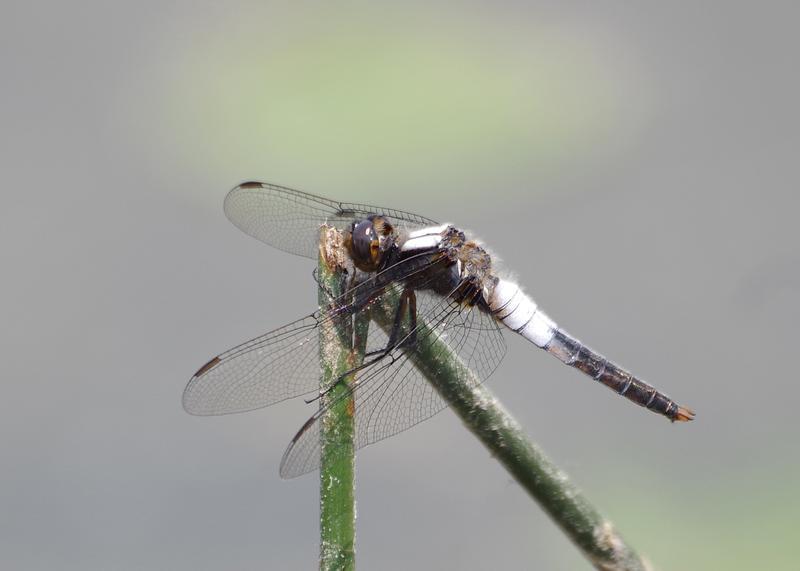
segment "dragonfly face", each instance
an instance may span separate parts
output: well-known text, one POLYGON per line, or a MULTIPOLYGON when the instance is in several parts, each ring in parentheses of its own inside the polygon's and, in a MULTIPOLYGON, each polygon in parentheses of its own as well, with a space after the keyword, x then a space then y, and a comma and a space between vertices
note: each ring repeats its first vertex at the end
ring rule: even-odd
MULTIPOLYGON (((544 313, 516 284, 495 274, 490 254, 458 229, 409 212, 358 204, 342 203, 277 185, 252 182, 236 186, 225 199, 225 213, 245 233, 290 253, 317 258, 319 229, 324 223, 342 230, 344 247, 354 267, 366 275, 329 306, 213 357, 194 374, 183 393, 183 406, 189 413, 201 415, 225 414, 261 408, 292 397, 320 393, 318 328, 334 319, 353 317, 373 304, 391 301, 397 307, 393 324, 369 327, 365 354, 373 356, 348 374, 355 374, 355 389, 347 397, 354 399, 356 419, 355 447, 361 447, 403 431, 437 413, 446 406, 409 357, 414 352, 434 353, 443 348, 456 355, 471 372, 465 383, 482 382, 492 374, 506 353, 501 329, 510 329, 564 362, 632 401, 673 421, 691 421, 695 414, 572 337, 544 313)), ((282 477, 295 477, 319 466, 319 421, 323 411, 316 411, 293 438, 280 466, 282 477)))
POLYGON ((379 216, 371 216, 365 219, 352 223, 350 227, 345 233, 344 244, 352 261, 357 268, 366 272, 373 272, 379 269, 386 261, 395 245, 396 238, 393 227, 386 218, 379 216))

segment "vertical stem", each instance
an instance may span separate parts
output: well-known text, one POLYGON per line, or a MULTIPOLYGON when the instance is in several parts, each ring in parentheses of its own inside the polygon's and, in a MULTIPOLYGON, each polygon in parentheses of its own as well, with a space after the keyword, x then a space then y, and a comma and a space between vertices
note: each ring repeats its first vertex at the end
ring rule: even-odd
MULTIPOLYGON (((345 398, 335 403, 321 419, 320 524, 321 539, 320 556, 320 570, 351 570, 355 568, 355 477, 354 444, 355 432, 354 403, 352 398, 345 398)), ((363 317, 355 325, 350 317, 320 327, 321 390, 326 390, 338 377, 362 361, 366 335, 363 317), (354 348, 354 331, 356 343, 354 348)), ((336 229, 323 227, 320 234, 320 253, 318 266, 319 304, 324 307, 343 292, 347 274, 341 254, 341 235, 336 229)), ((327 391, 319 401, 322 408, 347 392, 348 385, 353 381, 351 376, 327 391)))
MULTIPOLYGON (((624 540, 614 527, 582 494, 565 473, 552 463, 538 446, 528 439, 520 426, 475 376, 445 341, 418 318, 418 343, 408 356, 468 427, 551 517, 596 569, 603 571, 645 571, 650 568, 624 540)), ((354 569, 355 512, 354 495, 354 461, 355 437, 354 400, 345 398, 335 404, 322 419, 321 516, 321 570, 354 569)), ((321 327, 320 338, 323 389, 342 374, 363 360, 368 323, 366 315, 360 315, 354 322, 351 318, 321 327)), ((337 296, 344 290, 345 276, 341 235, 337 230, 323 227, 320 240, 319 284, 320 305, 329 305, 331 296, 337 296)), ((391 329, 399 295, 387 295, 369 313, 384 330, 391 329)), ((351 377, 328 392, 322 400, 323 405, 346 393, 351 377)))

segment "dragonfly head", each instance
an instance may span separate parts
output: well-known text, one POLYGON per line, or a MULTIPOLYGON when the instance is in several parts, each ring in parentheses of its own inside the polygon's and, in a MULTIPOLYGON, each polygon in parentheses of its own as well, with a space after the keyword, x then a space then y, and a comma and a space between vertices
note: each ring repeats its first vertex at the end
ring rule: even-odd
POLYGON ((391 249, 395 242, 394 228, 387 219, 381 216, 374 215, 357 222, 353 222, 345 236, 345 245, 354 264, 360 270, 369 272, 376 271, 380 266, 387 252, 391 249))

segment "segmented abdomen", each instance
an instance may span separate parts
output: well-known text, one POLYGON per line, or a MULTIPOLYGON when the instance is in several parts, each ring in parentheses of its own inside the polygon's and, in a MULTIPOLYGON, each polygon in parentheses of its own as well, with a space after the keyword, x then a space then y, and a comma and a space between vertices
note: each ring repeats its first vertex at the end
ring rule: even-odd
POLYGON ((667 396, 649 384, 635 377, 630 373, 583 344, 562 330, 557 329, 552 339, 545 349, 566 364, 576 368, 635 403, 648 409, 665 416, 673 421, 687 421, 693 419, 694 414, 690 409, 680 406, 667 396))
POLYGON ((566 364, 576 368, 635 403, 665 416, 673 421, 686 421, 694 419, 694 412, 687 408, 680 406, 667 396, 583 344, 558 327, 515 283, 500 279, 497 283, 488 302, 490 308, 495 317, 508 327, 553 355, 566 364))

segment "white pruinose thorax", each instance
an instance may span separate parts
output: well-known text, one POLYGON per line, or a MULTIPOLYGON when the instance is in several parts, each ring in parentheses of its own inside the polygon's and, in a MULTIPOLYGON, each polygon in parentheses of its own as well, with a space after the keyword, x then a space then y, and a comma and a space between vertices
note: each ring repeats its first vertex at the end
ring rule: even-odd
POLYGON ((488 303, 496 318, 509 328, 518 333, 539 347, 544 348, 551 342, 557 332, 557 324, 538 307, 536 303, 522 291, 518 285, 508 280, 498 279, 488 299, 488 303))
POLYGON ((438 247, 441 243, 443 234, 450 224, 442 224, 444 225, 423 228, 410 232, 401 247, 401 251, 406 252, 418 250, 427 250, 438 247))

